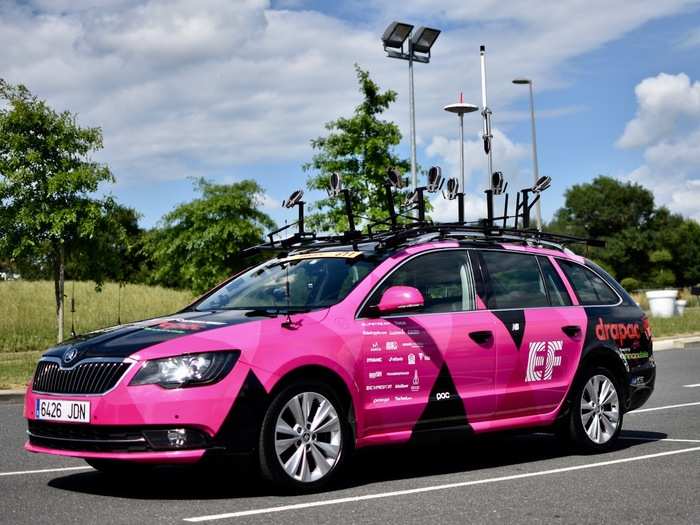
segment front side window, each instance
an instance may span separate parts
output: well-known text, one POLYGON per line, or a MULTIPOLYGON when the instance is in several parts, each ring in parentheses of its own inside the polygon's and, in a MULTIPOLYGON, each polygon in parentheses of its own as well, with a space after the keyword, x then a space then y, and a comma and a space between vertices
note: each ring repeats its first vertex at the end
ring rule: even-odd
POLYGON ((472 274, 466 250, 449 250, 420 255, 408 261, 392 273, 372 294, 367 302, 367 306, 363 315, 367 315, 367 307, 375 306, 379 303, 383 293, 392 286, 410 286, 418 289, 424 297, 424 307, 417 313, 443 313, 474 310, 476 306, 472 274))
POLYGON ((348 257, 326 257, 292 256, 285 259, 271 261, 258 266, 237 277, 195 306, 195 310, 247 309, 282 310, 290 309, 297 311, 324 308, 340 302, 361 280, 375 268, 377 263, 362 256, 352 258, 348 257))
POLYGON ((557 261, 573 288, 581 305, 612 305, 619 302, 619 298, 615 292, 599 276, 589 269, 581 265, 562 259, 558 259, 557 261))
POLYGON ((549 302, 536 258, 532 255, 503 251, 479 251, 483 262, 482 269, 485 273, 484 278, 486 282, 485 291, 485 301, 488 308, 493 309, 517 309, 549 306, 549 302))

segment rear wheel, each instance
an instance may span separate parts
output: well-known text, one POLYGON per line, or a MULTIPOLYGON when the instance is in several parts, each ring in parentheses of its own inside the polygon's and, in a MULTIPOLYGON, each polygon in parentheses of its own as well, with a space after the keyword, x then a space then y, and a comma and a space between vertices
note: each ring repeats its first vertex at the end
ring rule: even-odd
POLYGON ((623 419, 621 392, 619 382, 609 370, 603 367, 593 367, 586 370, 577 381, 572 391, 572 405, 569 417, 569 435, 577 445, 585 451, 592 452, 600 452, 610 449, 614 444, 618 437, 622 427, 623 419))
POLYGON ((326 485, 338 472, 352 449, 352 433, 344 410, 336 394, 322 383, 304 382, 287 387, 276 396, 268 409, 263 422, 260 439, 259 456, 263 477, 294 491, 311 491, 326 485))

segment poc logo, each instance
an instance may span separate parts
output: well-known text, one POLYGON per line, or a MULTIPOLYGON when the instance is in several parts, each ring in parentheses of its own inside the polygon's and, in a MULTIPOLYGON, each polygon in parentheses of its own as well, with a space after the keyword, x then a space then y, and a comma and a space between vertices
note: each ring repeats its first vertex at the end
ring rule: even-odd
POLYGON ((448 392, 440 392, 436 394, 436 400, 438 401, 445 400, 449 400, 450 398, 450 393, 448 392))
POLYGON ((526 376, 526 382, 530 382, 547 380, 551 380, 553 375, 554 367, 559 366, 562 358, 561 355, 557 355, 556 352, 561 351, 563 346, 563 341, 552 341, 542 342, 544 341, 532 342, 529 345, 529 352, 526 376))

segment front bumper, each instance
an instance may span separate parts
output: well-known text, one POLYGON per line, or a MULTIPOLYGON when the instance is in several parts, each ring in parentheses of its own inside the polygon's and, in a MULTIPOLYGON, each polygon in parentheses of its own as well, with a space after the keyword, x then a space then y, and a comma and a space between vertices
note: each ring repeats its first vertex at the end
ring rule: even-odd
POLYGON ((95 458, 164 463, 196 462, 209 450, 216 448, 216 436, 230 411, 250 370, 249 366, 239 361, 224 379, 215 384, 189 388, 165 389, 155 385, 127 386, 139 367, 132 366, 112 390, 103 395, 68 395, 35 393, 29 388, 25 397, 24 414, 28 421, 28 441, 25 446, 27 451, 83 458, 95 458), (37 399, 54 399, 84 401, 90 401, 90 423, 68 423, 39 420, 35 413, 37 399), (168 447, 167 430, 189 433, 197 439, 186 440, 181 447, 168 447))

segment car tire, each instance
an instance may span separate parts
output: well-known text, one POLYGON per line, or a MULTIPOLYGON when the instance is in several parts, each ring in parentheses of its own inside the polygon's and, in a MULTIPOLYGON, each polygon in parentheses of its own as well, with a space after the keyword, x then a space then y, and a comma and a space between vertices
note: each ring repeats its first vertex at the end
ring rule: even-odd
POLYGON ((107 475, 115 477, 130 477, 136 475, 142 475, 150 473, 154 468, 154 466, 150 464, 125 461, 102 459, 85 459, 86 463, 98 471, 107 475))
POLYGON ((348 420, 348 410, 341 402, 339 396, 324 383, 313 381, 304 381, 283 388, 273 399, 265 414, 260 434, 258 451, 262 476, 288 492, 299 493, 312 492, 326 486, 341 470, 354 448, 353 432, 348 420))
POLYGON ((568 431, 569 437, 575 446, 584 453, 595 453, 607 451, 614 446, 623 425, 623 397, 620 383, 613 373, 605 367, 595 366, 586 369, 575 381, 570 395, 571 405, 568 424, 568 431))

